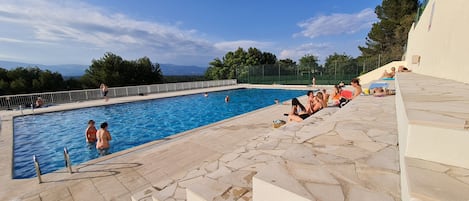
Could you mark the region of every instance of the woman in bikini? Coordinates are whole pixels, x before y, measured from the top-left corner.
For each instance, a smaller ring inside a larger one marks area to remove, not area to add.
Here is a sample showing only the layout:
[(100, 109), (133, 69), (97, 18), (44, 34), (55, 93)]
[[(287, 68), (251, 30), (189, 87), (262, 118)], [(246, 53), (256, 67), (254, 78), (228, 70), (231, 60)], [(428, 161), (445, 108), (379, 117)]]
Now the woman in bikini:
[(334, 85), (333, 91), (331, 95), (334, 107), (335, 105), (336, 107), (339, 103), (342, 96), (341, 95), (341, 89), (338, 85)]
[(289, 120), (289, 121), (293, 121), (300, 122), (310, 116), (307, 111), (305, 107), (301, 104), (297, 98), (293, 98), (292, 101), (292, 109), (289, 115), (288, 114)]
[(88, 125), (85, 132), (86, 139), (87, 145), (88, 143), (88, 148), (91, 149), (92, 145), (97, 141), (96, 137), (97, 129), (95, 127), (95, 122), (93, 120), (89, 120), (88, 123)]

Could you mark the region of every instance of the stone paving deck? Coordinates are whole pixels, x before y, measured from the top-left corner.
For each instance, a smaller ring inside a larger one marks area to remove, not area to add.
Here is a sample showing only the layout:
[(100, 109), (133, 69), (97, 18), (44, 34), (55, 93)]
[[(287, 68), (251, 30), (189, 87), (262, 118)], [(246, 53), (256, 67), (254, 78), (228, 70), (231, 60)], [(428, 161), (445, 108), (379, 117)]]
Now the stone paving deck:
[[(11, 180), (12, 142), (12, 127), (11, 116), (20, 114), (20, 111), (1, 111), (2, 124), (0, 139), (0, 180), (2, 185), (0, 189), (0, 200), (90, 200), (130, 200), (130, 195), (143, 186), (151, 184), (151, 178), (169, 175), (175, 178), (189, 167), (219, 155), (227, 151), (231, 151), (238, 142), (255, 135), (263, 129), (271, 127), (271, 121), (278, 117), (272, 115), (272, 111), (256, 112), (256, 115), (248, 114), (170, 137), (164, 140), (150, 143), (131, 149), (112, 154), (74, 167), (75, 174), (70, 175), (63, 170), (43, 175), (43, 184), (37, 184), (36, 178)], [(57, 111), (142, 100), (189, 94), (232, 89), (252, 86), (242, 85), (235, 86), (210, 88), (131, 97), (115, 98), (106, 103), (102, 100), (66, 104), (35, 110), (36, 113)], [(274, 107), (274, 112), (283, 115), (285, 106)], [(33, 112), (30, 110), (23, 110), (25, 115)], [(163, 167), (164, 171), (155, 171)], [(90, 187), (96, 190), (88, 191)], [(292, 87), (302, 89), (306, 87)]]
[[(308, 200), (346, 200), (350, 201), (359, 200), (384, 200), (395, 201), (400, 200), (399, 154), (397, 144), (397, 129), (394, 102), (394, 96), (382, 97), (362, 96), (340, 110), (329, 108), (302, 123), (291, 123), (262, 135), (250, 139), (242, 146), (233, 152), (224, 154), (216, 161), (194, 168), (182, 179), (168, 184), (168, 189), (174, 189), (173, 184), (181, 188), (186, 188), (185, 183), (193, 183), (189, 191), (202, 196), (207, 200), (252, 200), (252, 177), (259, 177), (290, 192)], [(155, 200), (173, 200), (177, 198), (177, 194), (161, 196), (160, 193), (166, 189), (152, 194)], [(210, 189), (200, 187), (201, 183), (206, 184), (215, 183), (226, 185)], [(276, 192), (272, 190), (270, 200), (281, 200), (284, 198), (276, 198)]]
[[(383, 97), (361, 96), (342, 109), (329, 108), (301, 123), (290, 123), (278, 129), (272, 128), (272, 120), (285, 118), (282, 114), (290, 110), (289, 105), (277, 105), (209, 126), (193, 130), (161, 143), (151, 143), (132, 149), (91, 161), (74, 167), (75, 173), (71, 175), (62, 170), (42, 176), (45, 183), (37, 184), (37, 179), (12, 180), (6, 177), (4, 161), (2, 162), (0, 200), (128, 200), (132, 197), (136, 200), (185, 200), (187, 187), (197, 193), (204, 192), (214, 200), (252, 200), (252, 177), (262, 172), (268, 175), (268, 166), (277, 167), (296, 182), (296, 190), (304, 192), (313, 200), (395, 200), (400, 200), (399, 185), (399, 168), (394, 100), (393, 96)], [(6, 150), (5, 145), (10, 142), (1, 135), (2, 151)], [(6, 159), (3, 152), (1, 160)]]

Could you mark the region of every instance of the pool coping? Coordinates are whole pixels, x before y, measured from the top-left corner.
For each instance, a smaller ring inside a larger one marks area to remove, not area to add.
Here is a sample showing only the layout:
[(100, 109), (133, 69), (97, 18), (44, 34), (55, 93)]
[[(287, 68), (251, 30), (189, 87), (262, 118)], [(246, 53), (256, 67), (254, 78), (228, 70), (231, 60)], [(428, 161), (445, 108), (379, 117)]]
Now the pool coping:
[[(5, 112), (8, 114), (1, 114), (0, 142), (6, 144), (0, 148), (0, 150), (6, 149), (0, 152), (0, 158), (5, 159), (10, 162), (4, 168), (5, 164), (0, 165), (0, 177), (2, 181), (36, 180), (37, 177), (20, 179), (14, 179), (13, 176), (14, 153), (13, 146), (13, 118), (17, 116), (31, 115), (55, 112), (102, 106), (111, 105), (150, 100), (165, 98), (209, 92), (213, 92), (237, 89), (248, 88), (277, 89), (307, 90), (313, 88), (303, 85), (261, 85), (239, 84), (237, 85), (187, 90), (154, 94), (150, 94), (146, 96), (135, 96), (114, 98), (107, 102), (103, 102), (103, 100), (96, 100), (62, 104), (50, 107), (32, 110), (27, 110), (19, 111), (17, 110)], [(192, 133), (228, 122), (269, 108), (276, 105), (272, 105), (226, 119), (203, 126), (169, 136), (162, 139), (153, 141), (124, 150), (119, 151), (106, 156), (101, 157), (78, 164), (73, 165), (72, 169), (75, 170), (88, 165), (97, 163), (122, 156), (137, 151), (142, 151), (150, 148), (154, 146), (158, 146), (172, 142), (188, 136)], [(59, 172), (64, 172), (65, 168), (63, 168), (50, 173)], [(74, 106), (69, 106), (73, 104), (77, 104)], [(323, 87), (331, 87), (329, 86), (320, 86)]]

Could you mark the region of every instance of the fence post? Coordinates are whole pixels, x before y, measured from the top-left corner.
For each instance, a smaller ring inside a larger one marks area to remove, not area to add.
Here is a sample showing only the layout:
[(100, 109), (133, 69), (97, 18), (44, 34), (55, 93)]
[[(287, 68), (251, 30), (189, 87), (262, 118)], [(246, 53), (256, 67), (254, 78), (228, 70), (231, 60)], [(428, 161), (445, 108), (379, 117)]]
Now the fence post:
[(36, 157), (36, 155), (33, 155), (33, 159), (36, 172), (39, 183), (39, 184), (42, 183), (41, 172), (39, 163)]
[(72, 99), (71, 92), (68, 92), (69, 96), (69, 102), (72, 102)]
[(8, 109), (12, 108), (11, 107), (10, 97), (8, 96), (7, 95), (6, 99), (8, 103)]

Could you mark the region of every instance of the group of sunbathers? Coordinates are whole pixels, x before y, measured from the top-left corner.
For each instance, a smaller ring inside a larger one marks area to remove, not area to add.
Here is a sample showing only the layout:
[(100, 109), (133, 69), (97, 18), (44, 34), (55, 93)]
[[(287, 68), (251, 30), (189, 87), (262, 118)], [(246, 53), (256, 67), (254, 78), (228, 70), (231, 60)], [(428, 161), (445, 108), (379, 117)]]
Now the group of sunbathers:
[[(306, 106), (300, 103), (300, 101), (296, 98), (292, 98), (292, 107), (290, 113), (284, 115), (288, 116), (289, 121), (293, 121), (300, 122), (313, 114), (318, 111), (328, 106), (329, 98), (331, 98), (332, 106), (337, 106), (341, 107), (356, 97), (362, 94), (362, 89), (358, 78), (353, 78), (350, 83), (353, 88), (353, 91), (343, 89), (345, 85), (343, 82), (341, 82), (333, 88), (331, 94), (326, 93), (326, 89), (316, 93), (316, 96), (313, 91), (308, 91), (307, 94), (308, 97)], [(393, 95), (394, 91), (386, 89), (380, 88), (373, 88), (375, 89), (370, 89), (375, 96)], [(396, 71), (395, 67), (392, 67), (390, 72), (385, 71), (382, 76), (382, 78), (394, 78)], [(398, 72), (411, 72), (411, 70), (399, 65)]]
[[(391, 72), (388, 72), (385, 70), (382, 75), (381, 78), (394, 78), (395, 74), (396, 76), (396, 71), (395, 67), (392, 67), (391, 70)], [(403, 66), (399, 66), (398, 68), (398, 72), (413, 72), (407, 68)]]
[(351, 100), (362, 93), (361, 85), (359, 83), (359, 78), (353, 78), (350, 85), (354, 88), (354, 92), (347, 90), (343, 89), (343, 85), (335, 85), (331, 94), (326, 93), (326, 88), (318, 92), (317, 91), (316, 96), (313, 91), (307, 91), (307, 103), (305, 107), (297, 98), (292, 98), (292, 108), (288, 116), (289, 121), (293, 121), (300, 122), (318, 111), (328, 106), (329, 98), (333, 99), (332, 100), (332, 106), (341, 106), (341, 103), (350, 101)]

